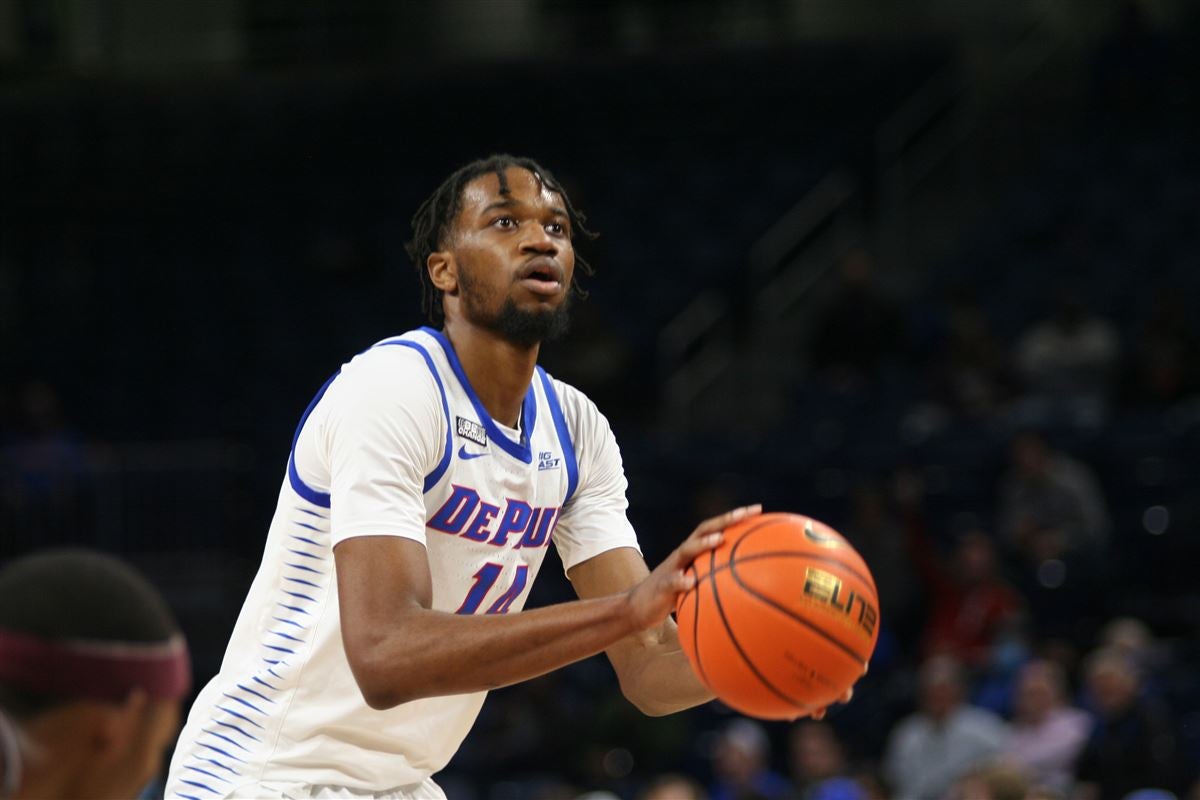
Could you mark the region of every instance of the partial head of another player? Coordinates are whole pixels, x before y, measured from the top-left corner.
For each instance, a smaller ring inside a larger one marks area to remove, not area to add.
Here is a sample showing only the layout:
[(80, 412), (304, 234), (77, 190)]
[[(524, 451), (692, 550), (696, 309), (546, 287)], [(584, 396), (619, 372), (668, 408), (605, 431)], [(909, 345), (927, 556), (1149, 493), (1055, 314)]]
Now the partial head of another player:
[(0, 570), (0, 753), (3, 757), (2, 797), (134, 797), (158, 773), (164, 751), (178, 730), (180, 703), (190, 688), (190, 659), (179, 627), (159, 593), (138, 573), (117, 558), (86, 550), (60, 550), (19, 558)]
[(585, 225), (585, 216), (577, 210), (553, 175), (533, 159), (496, 155), (465, 165), (449, 176), (421, 205), (412, 220), (414, 235), (406, 247), (423, 284), (423, 308), (434, 325), (464, 324), (486, 330), (514, 344), (527, 347), (563, 334), (567, 326), (570, 297), (581, 293), (574, 279), (576, 268), (588, 276), (593, 273), (587, 262), (575, 254), (574, 240), (595, 236)]

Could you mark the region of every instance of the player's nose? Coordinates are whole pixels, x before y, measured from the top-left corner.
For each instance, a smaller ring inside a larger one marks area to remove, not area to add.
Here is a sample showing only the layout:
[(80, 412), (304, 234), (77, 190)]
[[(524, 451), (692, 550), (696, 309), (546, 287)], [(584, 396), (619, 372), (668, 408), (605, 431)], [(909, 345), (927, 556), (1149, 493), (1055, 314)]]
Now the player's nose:
[(559, 251), (559, 246), (542, 225), (529, 225), (520, 242), (520, 249), (522, 253), (555, 256)]

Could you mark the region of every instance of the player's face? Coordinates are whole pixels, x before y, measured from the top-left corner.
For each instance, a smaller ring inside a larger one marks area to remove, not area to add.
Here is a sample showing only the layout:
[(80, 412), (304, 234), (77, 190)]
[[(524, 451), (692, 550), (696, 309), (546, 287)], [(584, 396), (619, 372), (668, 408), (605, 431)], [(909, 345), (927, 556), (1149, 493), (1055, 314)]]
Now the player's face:
[(164, 752), (179, 730), (180, 701), (146, 701), (144, 697), (115, 708), (108, 708), (105, 714), (88, 717), (93, 723), (75, 734), (86, 737), (88, 747), (76, 746), (70, 749), (81, 751), (81, 767), (73, 778), (73, 788), (69, 795), (83, 797), (136, 797), (161, 769)]
[[(505, 171), (503, 182), (495, 172), (480, 176), (464, 186), (459, 213), (448, 251), (431, 256), (430, 268), (435, 284), (444, 291), (444, 305), (448, 318), (457, 315), (473, 324), (525, 345), (549, 338), (565, 328), (567, 307), (575, 259), (571, 238), (570, 221), (561, 195), (548, 189), (536, 175), (524, 169), (512, 168)], [(432, 262), (442, 259), (439, 270)]]

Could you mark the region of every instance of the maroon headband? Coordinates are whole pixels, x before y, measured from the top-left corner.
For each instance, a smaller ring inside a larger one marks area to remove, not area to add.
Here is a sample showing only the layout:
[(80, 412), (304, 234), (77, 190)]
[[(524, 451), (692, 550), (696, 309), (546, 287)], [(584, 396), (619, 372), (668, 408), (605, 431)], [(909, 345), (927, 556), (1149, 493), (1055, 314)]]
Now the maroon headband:
[(134, 689), (143, 689), (152, 699), (180, 699), (188, 692), (191, 682), (190, 661), (185, 641), (179, 634), (162, 643), (129, 643), (75, 640), (50, 640), (24, 633), (0, 628), (0, 682), (28, 691), (59, 697), (74, 697), (115, 701), (124, 700)]

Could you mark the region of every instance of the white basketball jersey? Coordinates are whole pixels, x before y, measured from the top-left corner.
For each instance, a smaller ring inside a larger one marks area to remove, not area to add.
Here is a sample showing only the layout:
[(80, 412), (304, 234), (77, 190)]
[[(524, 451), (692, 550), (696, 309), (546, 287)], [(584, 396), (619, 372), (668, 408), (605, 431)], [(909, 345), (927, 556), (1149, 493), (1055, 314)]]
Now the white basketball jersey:
[(367, 706), (350, 671), (341, 640), (333, 546), (344, 539), (364, 535), (395, 535), (425, 543), (432, 577), (434, 610), (464, 614), (500, 614), (520, 611), (551, 541), (568, 568), (612, 548), (638, 546), (626, 516), (625, 480), (618, 450), (607, 423), (586, 396), (537, 369), (522, 406), (518, 431), (495, 424), (472, 389), (447, 337), (426, 327), (381, 342), (350, 361), (320, 389), (299, 423), (261, 565), (237, 622), (218, 675), (199, 693), (171, 762), (166, 796), (212, 800), (249, 786), (329, 785), (377, 791), (419, 783), (446, 765), (473, 724), (487, 692), (422, 699), (379, 712)]

